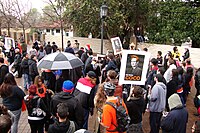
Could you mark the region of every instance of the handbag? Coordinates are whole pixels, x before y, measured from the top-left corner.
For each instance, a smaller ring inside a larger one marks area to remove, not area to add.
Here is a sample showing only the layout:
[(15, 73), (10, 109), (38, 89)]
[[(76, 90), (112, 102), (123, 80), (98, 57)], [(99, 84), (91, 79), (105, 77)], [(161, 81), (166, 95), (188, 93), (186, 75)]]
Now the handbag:
[(41, 98), (40, 97), (37, 101), (37, 106), (35, 108), (34, 107), (32, 111), (31, 116), (36, 117), (45, 117), (46, 115), (46, 113), (41, 109), (39, 105), (40, 105)]

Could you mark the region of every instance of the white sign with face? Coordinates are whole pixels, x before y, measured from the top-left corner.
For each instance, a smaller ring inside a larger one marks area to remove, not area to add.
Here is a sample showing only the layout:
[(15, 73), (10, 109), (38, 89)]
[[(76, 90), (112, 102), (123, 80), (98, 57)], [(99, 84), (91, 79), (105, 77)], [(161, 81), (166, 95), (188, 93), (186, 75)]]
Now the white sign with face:
[(122, 55), (121, 65), (120, 74), (119, 83), (122, 84), (127, 84), (140, 85), (144, 85), (146, 80), (146, 77), (148, 69), (150, 56), (150, 53), (143, 51), (127, 50), (123, 50)]
[(116, 55), (121, 53), (123, 49), (121, 41), (119, 37), (114, 37), (116, 38), (111, 38), (111, 41), (114, 53)]

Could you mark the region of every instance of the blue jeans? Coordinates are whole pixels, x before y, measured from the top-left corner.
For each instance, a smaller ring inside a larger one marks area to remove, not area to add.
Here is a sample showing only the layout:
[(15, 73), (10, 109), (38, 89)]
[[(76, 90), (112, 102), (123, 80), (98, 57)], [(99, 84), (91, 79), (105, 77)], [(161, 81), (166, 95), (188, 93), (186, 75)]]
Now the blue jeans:
[(23, 75), (24, 85), (24, 89), (27, 90), (29, 88), (30, 84), (30, 79), (28, 74), (23, 74), (22, 77)]
[(151, 129), (150, 133), (159, 133), (160, 125), (161, 122), (159, 121), (161, 121), (162, 113), (163, 112), (150, 112), (150, 125)]
[(14, 115), (14, 121), (11, 127), (11, 133), (17, 133), (18, 131), (18, 123), (20, 118), (21, 112), (21, 107), (19, 110), (11, 111)]
[(88, 122), (89, 114), (89, 110), (85, 109), (84, 110), (84, 120), (83, 129), (86, 129), (87, 131), (88, 127)]

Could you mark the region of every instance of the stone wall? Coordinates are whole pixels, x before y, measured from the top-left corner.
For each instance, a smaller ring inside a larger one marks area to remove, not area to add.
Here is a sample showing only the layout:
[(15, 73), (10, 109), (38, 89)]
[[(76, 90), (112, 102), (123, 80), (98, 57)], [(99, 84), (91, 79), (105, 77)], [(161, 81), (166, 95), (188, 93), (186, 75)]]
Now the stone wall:
[[(65, 49), (67, 45), (67, 41), (70, 40), (72, 44), (73, 45), (76, 39), (77, 41), (78, 39), (79, 44), (80, 42), (80, 47), (85, 47), (86, 44), (90, 44), (91, 48), (93, 49), (94, 53), (101, 53), (101, 39), (91, 38), (75, 37), (64, 37), (64, 49)], [(61, 45), (61, 38), (57, 36), (46, 35), (45, 38), (46, 42), (55, 42), (58, 46), (59, 48), (63, 47)], [(103, 52), (104, 54), (108, 51), (106, 50), (112, 50), (112, 46), (110, 40), (104, 40), (103, 47)]]
[[(80, 42), (80, 47), (85, 47), (86, 44), (90, 44), (92, 49), (93, 49), (94, 53), (100, 53), (101, 51), (101, 39), (94, 39), (96, 38), (89, 39), (91, 38), (74, 37), (68, 38), (70, 37), (65, 37), (64, 40), (64, 47), (65, 49), (68, 40), (70, 40), (73, 45), (74, 41), (74, 40), (78, 40), (79, 44)], [(157, 51), (162, 51), (164, 58), (164, 56), (168, 51), (172, 51), (174, 46), (168, 45), (151, 44), (145, 43), (141, 43), (136, 46), (142, 50), (145, 46), (146, 47), (148, 48), (150, 53), (151, 53), (151, 58), (156, 58), (157, 56)], [(193, 65), (197, 68), (199, 68), (200, 66), (200, 49), (198, 48), (190, 48), (190, 57)], [(55, 42), (57, 43), (61, 49), (61, 41), (60, 37), (48, 36), (46, 34), (45, 38), (46, 42), (50, 41), (51, 42)], [(108, 51), (106, 50), (112, 50), (112, 46), (110, 40), (104, 40), (103, 52), (104, 54)], [(181, 53), (181, 57), (184, 53), (184, 47), (178, 46), (177, 45), (179, 52)]]

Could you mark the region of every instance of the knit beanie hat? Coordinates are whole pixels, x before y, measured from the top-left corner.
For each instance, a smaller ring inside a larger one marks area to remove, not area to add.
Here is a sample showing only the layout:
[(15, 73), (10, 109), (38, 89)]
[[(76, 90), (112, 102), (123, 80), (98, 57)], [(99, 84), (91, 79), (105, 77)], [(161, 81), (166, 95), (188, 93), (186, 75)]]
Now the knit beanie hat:
[(86, 44), (85, 48), (87, 52), (88, 51), (90, 50), (90, 44)]
[(67, 80), (63, 82), (63, 84), (62, 88), (63, 92), (67, 92), (71, 93), (74, 89), (74, 85), (72, 81), (68, 80)]
[(31, 85), (28, 90), (30, 92), (28, 93), (32, 95), (36, 94), (37, 90), (37, 86), (35, 85)]

